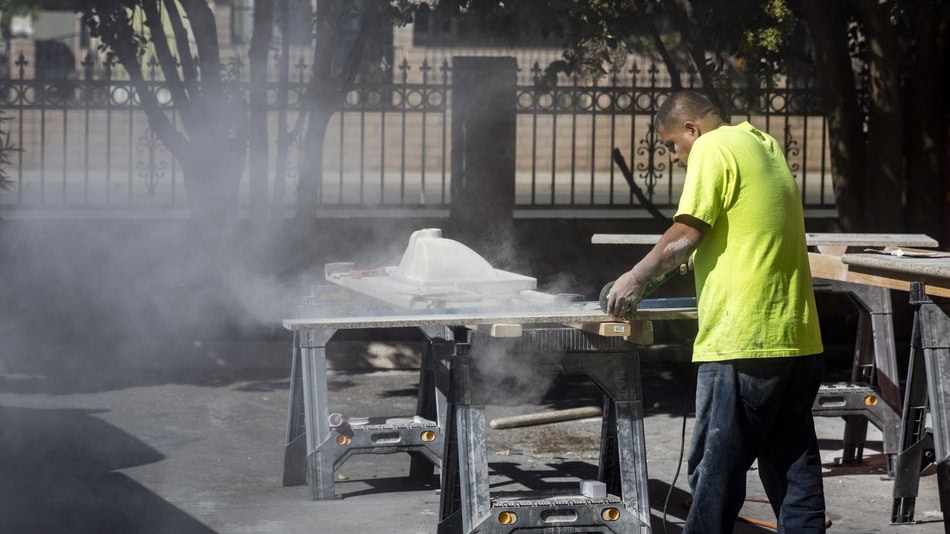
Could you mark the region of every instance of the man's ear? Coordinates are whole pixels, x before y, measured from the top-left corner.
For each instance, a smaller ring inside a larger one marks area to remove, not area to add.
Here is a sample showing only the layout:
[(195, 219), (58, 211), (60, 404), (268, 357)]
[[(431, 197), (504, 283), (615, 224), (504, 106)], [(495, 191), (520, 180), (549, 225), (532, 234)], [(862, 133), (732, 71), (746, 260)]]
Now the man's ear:
[(698, 123), (693, 121), (686, 121), (684, 124), (684, 128), (686, 132), (695, 137), (700, 136), (702, 132)]

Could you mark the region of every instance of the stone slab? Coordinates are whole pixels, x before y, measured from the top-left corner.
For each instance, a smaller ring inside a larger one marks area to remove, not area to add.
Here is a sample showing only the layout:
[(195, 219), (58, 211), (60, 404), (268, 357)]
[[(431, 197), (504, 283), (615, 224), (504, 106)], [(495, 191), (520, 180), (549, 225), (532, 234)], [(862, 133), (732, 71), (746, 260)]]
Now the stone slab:
[(860, 267), (882, 271), (924, 276), (929, 279), (943, 279), (950, 285), (950, 258), (929, 258), (901, 257), (873, 254), (847, 254), (841, 257), (843, 263), (852, 267)]
[[(877, 247), (892, 246), (934, 248), (938, 246), (938, 242), (925, 234), (867, 234), (845, 233), (807, 233), (805, 242), (810, 246), (832, 246), (841, 245), (859, 247)], [(656, 234), (593, 234), (591, 244), (653, 245), (658, 241), (660, 235)]]
[[(283, 326), (291, 330), (336, 329), (385, 328), (416, 326), (443, 326), (509, 324), (561, 324), (615, 322), (615, 318), (601, 311), (598, 303), (586, 303), (581, 306), (548, 310), (514, 310), (480, 311), (455, 310), (451, 312), (417, 313), (419, 312), (357, 317), (330, 317), (290, 319), (283, 321)], [(696, 308), (641, 309), (627, 317), (631, 320), (675, 320), (696, 318)]]

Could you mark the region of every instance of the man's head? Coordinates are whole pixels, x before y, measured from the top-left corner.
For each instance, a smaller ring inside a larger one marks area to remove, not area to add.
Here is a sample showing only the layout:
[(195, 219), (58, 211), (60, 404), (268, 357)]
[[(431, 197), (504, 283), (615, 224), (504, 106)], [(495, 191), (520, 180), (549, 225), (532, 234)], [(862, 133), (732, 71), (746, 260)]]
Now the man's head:
[(702, 134), (723, 124), (720, 114), (720, 110), (706, 97), (694, 91), (687, 90), (674, 93), (663, 102), (657, 112), (654, 123), (655, 129), (661, 141), (670, 153), (672, 161), (685, 169), (692, 143)]

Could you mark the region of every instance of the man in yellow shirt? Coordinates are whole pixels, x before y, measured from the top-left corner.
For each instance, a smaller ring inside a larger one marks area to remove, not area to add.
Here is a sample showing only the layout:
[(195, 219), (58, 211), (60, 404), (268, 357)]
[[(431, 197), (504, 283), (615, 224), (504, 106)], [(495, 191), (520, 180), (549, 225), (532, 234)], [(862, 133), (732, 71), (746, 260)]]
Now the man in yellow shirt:
[(822, 367), (819, 354), (823, 351), (806, 249), (803, 211), (799, 192), (780, 146), (775, 139), (745, 122), (734, 127), (723, 122), (718, 109), (705, 97), (693, 91), (681, 91), (666, 99), (656, 114), (656, 130), (674, 162), (687, 169), (684, 188), (673, 223), (653, 249), (629, 271), (618, 278), (608, 297), (608, 312), (620, 317), (640, 303), (646, 285), (694, 256), (699, 331), (694, 343), (693, 361), (697, 363), (696, 420), (688, 463), (693, 501), (685, 526), (685, 533), (731, 533), (745, 497), (746, 472), (757, 459), (760, 477), (778, 520), (778, 531), (791, 533), (824, 532), (825, 513), (820, 459), (811, 408), (821, 381)]

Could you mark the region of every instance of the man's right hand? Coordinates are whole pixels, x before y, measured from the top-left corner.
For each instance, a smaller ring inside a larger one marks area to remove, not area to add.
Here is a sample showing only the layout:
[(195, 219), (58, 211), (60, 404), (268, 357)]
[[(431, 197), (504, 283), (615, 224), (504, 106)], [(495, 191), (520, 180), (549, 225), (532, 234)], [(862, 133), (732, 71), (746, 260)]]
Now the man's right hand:
[(637, 277), (632, 269), (619, 277), (614, 283), (609, 293), (607, 303), (607, 313), (618, 318), (622, 318), (634, 310), (643, 298), (646, 284)]

